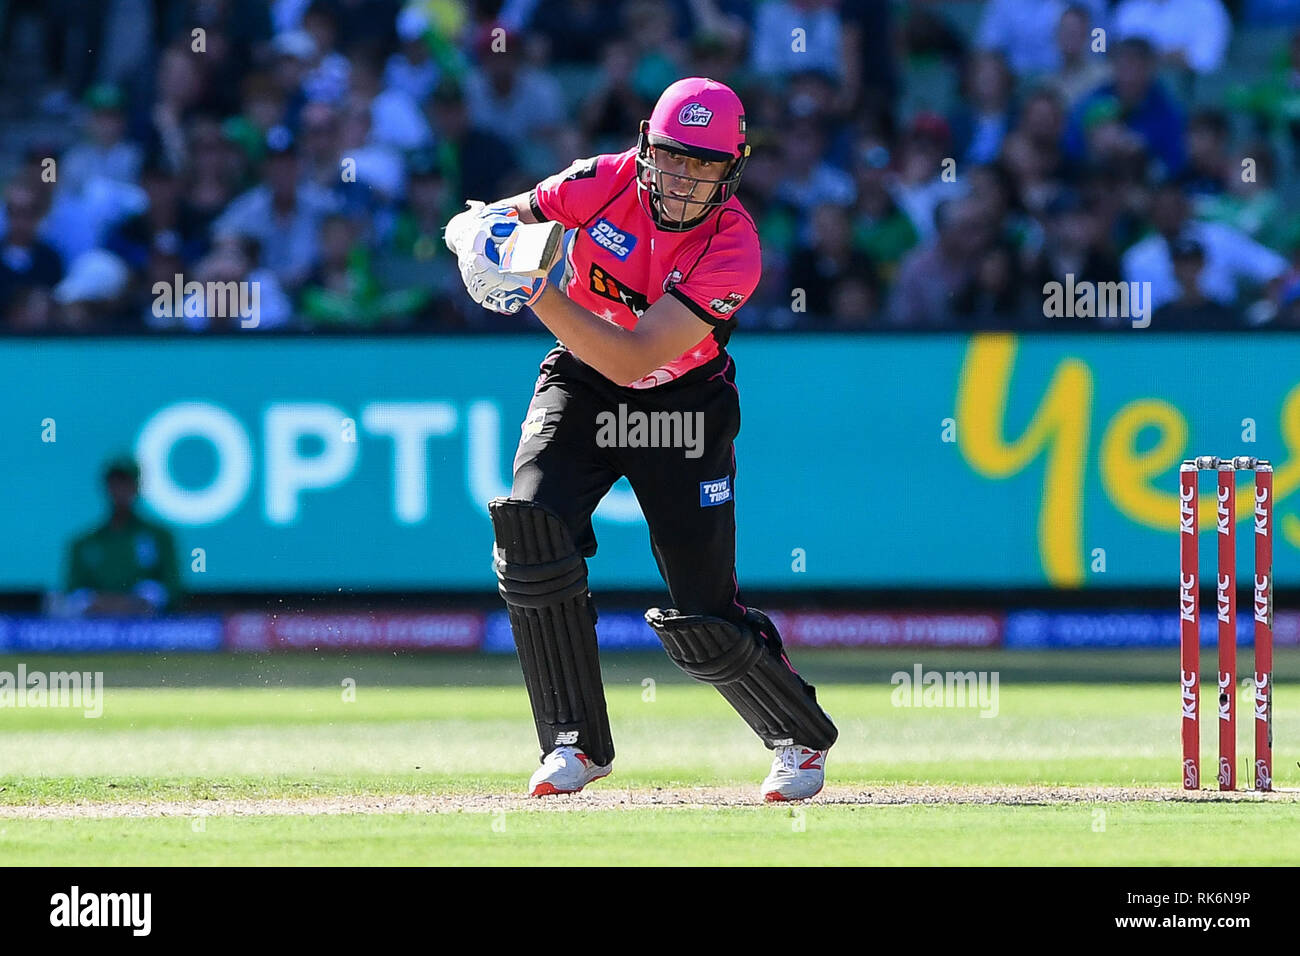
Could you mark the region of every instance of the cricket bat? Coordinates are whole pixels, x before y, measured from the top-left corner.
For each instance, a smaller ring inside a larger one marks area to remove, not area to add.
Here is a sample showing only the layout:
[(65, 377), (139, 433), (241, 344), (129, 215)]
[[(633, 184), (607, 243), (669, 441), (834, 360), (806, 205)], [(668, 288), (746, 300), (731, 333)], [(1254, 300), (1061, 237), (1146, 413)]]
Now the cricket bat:
[(564, 230), (559, 221), (533, 224), (520, 223), (502, 243), (499, 250), (499, 267), (501, 272), (533, 277), (548, 275), (562, 251)]

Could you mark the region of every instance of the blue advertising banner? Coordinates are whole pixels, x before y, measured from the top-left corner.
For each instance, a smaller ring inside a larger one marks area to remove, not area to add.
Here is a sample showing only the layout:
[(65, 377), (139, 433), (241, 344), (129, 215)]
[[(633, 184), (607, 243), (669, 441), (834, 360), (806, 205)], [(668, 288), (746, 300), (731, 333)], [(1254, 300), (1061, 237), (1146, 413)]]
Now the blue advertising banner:
[(0, 654), (68, 652), (92, 653), (126, 651), (165, 652), (210, 652), (222, 649), (224, 625), (222, 617), (214, 615), (190, 615), (161, 619), (119, 618), (63, 619), (29, 615), (0, 615)]
[[(1300, 475), (1300, 338), (1286, 335), (1159, 335), (1132, 334), (1028, 336), (737, 336), (733, 346), (743, 411), (735, 486), (740, 583), (774, 587), (1173, 587), (1176, 574), (1177, 463), (1195, 453), (1270, 457), (1275, 463), (1276, 576), (1280, 586), (1300, 584), (1300, 519), (1292, 500)], [(1, 445), (0, 588), (12, 591), (60, 587), (68, 542), (103, 518), (102, 466), (113, 455), (130, 450), (142, 464), (145, 510), (175, 530), (186, 588), (201, 590), (493, 588), (486, 501), (508, 491), (513, 451), (547, 339), (535, 336), (446, 339), (10, 340), (0, 351), (6, 441)], [(594, 516), (600, 551), (591, 563), (593, 586), (659, 586), (636, 497), (620, 482)], [(1245, 475), (1239, 482), (1238, 520), (1251, 521), (1253, 488)], [(1213, 494), (1208, 477), (1202, 489), (1201, 528), (1213, 529)], [(1250, 535), (1242, 533), (1243, 573)]]

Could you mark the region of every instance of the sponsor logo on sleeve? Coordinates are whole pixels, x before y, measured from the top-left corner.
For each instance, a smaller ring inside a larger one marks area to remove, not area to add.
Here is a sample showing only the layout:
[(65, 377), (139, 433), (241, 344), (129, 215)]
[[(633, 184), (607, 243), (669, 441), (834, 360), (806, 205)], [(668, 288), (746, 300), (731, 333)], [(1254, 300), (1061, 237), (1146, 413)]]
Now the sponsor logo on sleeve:
[(521, 426), (522, 440), (527, 440), (540, 434), (544, 424), (547, 410), (545, 407), (535, 407), (530, 409), (527, 417)]
[(597, 175), (597, 157), (576, 160), (564, 169), (549, 176), (539, 182), (536, 188), (536, 192), (554, 188), (564, 183), (593, 178)]
[(590, 158), (575, 160), (567, 169), (558, 174), (561, 182), (566, 182), (595, 177), (597, 170), (597, 160), (595, 156)]
[(731, 481), (729, 475), (715, 480), (700, 482), (700, 507), (708, 507), (722, 505), (732, 500)]
[(731, 292), (724, 298), (715, 298), (710, 301), (709, 306), (715, 313), (725, 316), (728, 315), (741, 305), (744, 300), (744, 296), (738, 293)]
[(600, 246), (608, 251), (621, 261), (625, 261), (635, 247), (638, 238), (620, 229), (603, 217), (587, 230), (588, 235)]

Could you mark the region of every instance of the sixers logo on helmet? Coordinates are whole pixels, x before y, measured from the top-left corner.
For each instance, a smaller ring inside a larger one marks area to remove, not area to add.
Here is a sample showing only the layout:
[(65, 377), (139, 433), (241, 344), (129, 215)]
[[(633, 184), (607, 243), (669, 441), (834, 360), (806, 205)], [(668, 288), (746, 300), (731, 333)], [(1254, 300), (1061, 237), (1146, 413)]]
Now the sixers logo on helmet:
[(712, 120), (713, 112), (697, 102), (692, 102), (682, 107), (678, 115), (678, 122), (684, 126), (707, 127)]

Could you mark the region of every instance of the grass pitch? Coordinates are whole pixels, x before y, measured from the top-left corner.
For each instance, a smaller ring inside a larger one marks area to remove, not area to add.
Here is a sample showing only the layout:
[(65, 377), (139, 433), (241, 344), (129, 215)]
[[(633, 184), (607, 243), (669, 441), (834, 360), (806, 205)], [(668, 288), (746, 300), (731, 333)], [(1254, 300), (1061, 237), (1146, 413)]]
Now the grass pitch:
[[(771, 757), (713, 689), (686, 681), (662, 655), (606, 654), (607, 694), (618, 753), (614, 774), (577, 796), (531, 802), (519, 796), (536, 762), (536, 740), (513, 657), (355, 655), (22, 657), (28, 670), (103, 671), (103, 716), (91, 720), (74, 710), (0, 708), (0, 865), (441, 864), (1202, 864), (1290, 863), (1300, 857), (1300, 803), (1292, 793), (1183, 800), (1179, 788), (1178, 689), (1166, 652), (800, 652), (795, 659), (840, 727), (823, 795), (802, 805), (761, 805), (756, 791)], [(927, 670), (997, 671), (997, 709), (894, 707), (890, 677), (919, 663)], [(1275, 670), (1275, 785), (1300, 788), (1300, 654), (1279, 652)], [(1240, 777), (1249, 783), (1253, 752), (1249, 691), (1239, 697)], [(1214, 721), (1203, 722), (1203, 771), (1216, 766)], [(20, 658), (0, 658), (0, 670), (15, 670)]]

